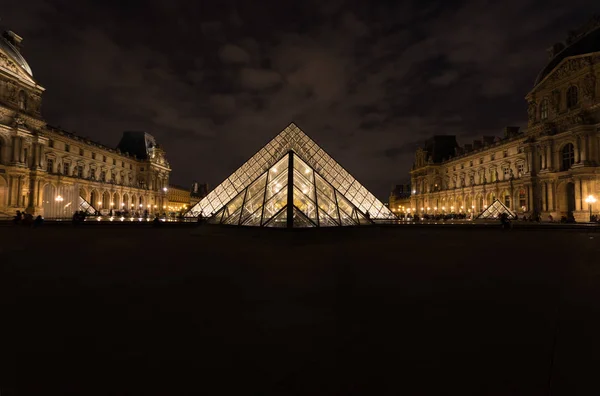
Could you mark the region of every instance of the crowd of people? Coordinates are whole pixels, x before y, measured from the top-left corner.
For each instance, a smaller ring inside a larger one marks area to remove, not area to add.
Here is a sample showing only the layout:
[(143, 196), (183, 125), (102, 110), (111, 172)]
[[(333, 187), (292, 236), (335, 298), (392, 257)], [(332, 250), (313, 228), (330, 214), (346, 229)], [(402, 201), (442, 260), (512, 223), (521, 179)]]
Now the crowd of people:
[(24, 212), (17, 210), (14, 218), (13, 219), (13, 223), (16, 225), (20, 225), (34, 227), (38, 227), (42, 225), (44, 220), (40, 214), (34, 219), (32, 214)]

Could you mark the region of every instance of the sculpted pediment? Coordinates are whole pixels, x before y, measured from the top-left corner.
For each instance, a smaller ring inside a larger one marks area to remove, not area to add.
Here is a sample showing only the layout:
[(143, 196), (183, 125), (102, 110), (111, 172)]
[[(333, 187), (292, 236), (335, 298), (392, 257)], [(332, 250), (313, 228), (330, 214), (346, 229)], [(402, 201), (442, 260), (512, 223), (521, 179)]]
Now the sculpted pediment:
[(577, 56), (566, 58), (559, 63), (542, 81), (534, 90), (537, 91), (544, 88), (549, 84), (553, 84), (561, 80), (566, 79), (579, 72), (584, 69), (588, 68), (594, 64), (600, 62), (600, 52)]
[(33, 78), (26, 72), (8, 55), (3, 51), (0, 50), (0, 69), (9, 73), (15, 76), (21, 80), (30, 84), (36, 86), (37, 84)]

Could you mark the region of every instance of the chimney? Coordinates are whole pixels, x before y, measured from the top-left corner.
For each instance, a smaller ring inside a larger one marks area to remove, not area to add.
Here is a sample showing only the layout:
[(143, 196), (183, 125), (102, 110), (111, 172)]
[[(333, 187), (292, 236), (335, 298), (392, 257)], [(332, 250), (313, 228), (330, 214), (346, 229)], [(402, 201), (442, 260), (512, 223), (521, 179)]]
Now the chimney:
[(22, 45), (22, 37), (21, 37), (12, 31), (6, 31), (3, 33), (3, 37), (20, 52)]
[(475, 150), (479, 149), (483, 147), (482, 141), (480, 140), (474, 140), (473, 143), (473, 147)]
[(495, 138), (494, 136), (484, 136), (483, 139), (484, 145), (490, 145), (494, 144)]
[(465, 152), (469, 152), (473, 151), (473, 145), (471, 144), (465, 144), (464, 147)]
[(509, 126), (505, 127), (505, 132), (504, 134), (505, 138), (511, 138), (517, 136), (519, 133), (520, 127), (516, 126)]

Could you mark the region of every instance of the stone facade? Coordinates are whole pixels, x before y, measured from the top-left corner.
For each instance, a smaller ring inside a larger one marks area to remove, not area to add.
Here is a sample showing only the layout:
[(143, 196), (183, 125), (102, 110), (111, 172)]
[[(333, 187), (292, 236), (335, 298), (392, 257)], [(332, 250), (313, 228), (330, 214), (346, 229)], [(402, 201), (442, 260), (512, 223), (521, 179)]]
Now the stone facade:
[[(12, 215), (18, 210), (47, 217), (70, 217), (79, 207), (82, 198), (99, 211), (124, 210), (135, 212), (163, 212), (167, 205), (166, 192), (171, 169), (163, 151), (156, 143), (151, 135), (141, 132), (127, 132), (116, 150), (46, 124), (41, 114), (41, 104), (44, 88), (35, 81), (31, 70), (20, 53), (20, 37), (8, 31), (0, 40), (0, 215)], [(119, 148), (137, 146), (136, 154), (123, 152)]]
[[(411, 199), (412, 210), (418, 212), (470, 212), (479, 213), (494, 200), (498, 199), (520, 215), (539, 215), (543, 219), (573, 216), (578, 221), (589, 221), (589, 207), (585, 197), (592, 195), (598, 199), (600, 195), (600, 93), (598, 81), (600, 77), (600, 23), (594, 23), (576, 39), (569, 39), (569, 45), (557, 44), (552, 48), (550, 64), (541, 73), (532, 91), (526, 95), (528, 120), (527, 131), (521, 132), (516, 128), (507, 128), (504, 138), (485, 138), (463, 146), (434, 139), (425, 147), (417, 150), (411, 176), (414, 193)], [(596, 203), (592, 208), (597, 215), (600, 204)], [(435, 156), (440, 153), (452, 152), (445, 157)]]

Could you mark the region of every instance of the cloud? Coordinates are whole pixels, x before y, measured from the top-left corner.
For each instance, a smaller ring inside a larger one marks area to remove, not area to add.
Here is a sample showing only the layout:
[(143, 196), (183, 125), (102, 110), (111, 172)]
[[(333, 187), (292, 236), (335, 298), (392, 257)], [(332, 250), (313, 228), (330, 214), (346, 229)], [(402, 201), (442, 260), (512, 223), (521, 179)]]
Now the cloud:
[(219, 51), (219, 57), (223, 63), (230, 64), (246, 64), (250, 62), (250, 55), (242, 48), (238, 46), (231, 44), (225, 44)]
[(243, 68), (240, 72), (240, 80), (243, 87), (254, 90), (262, 90), (274, 87), (281, 83), (282, 79), (280, 74), (274, 71), (266, 69), (250, 68)]
[(459, 78), (459, 73), (455, 70), (449, 70), (437, 76), (430, 79), (430, 83), (434, 85), (445, 86), (449, 85), (458, 80)]

